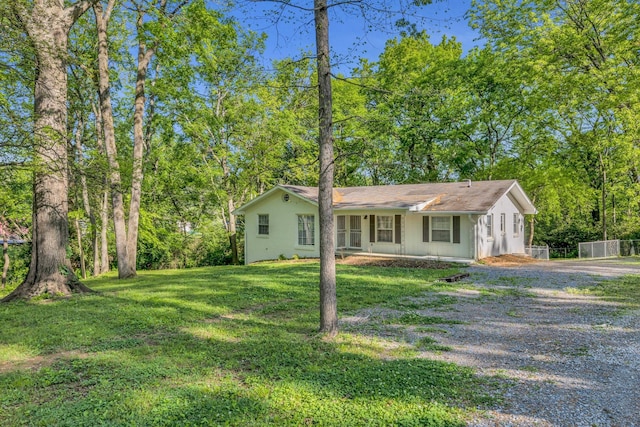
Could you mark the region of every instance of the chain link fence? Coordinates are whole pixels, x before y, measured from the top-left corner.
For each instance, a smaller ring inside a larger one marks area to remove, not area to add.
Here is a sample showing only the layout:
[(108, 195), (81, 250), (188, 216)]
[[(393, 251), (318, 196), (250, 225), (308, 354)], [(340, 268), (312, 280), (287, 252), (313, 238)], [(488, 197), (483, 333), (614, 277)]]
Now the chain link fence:
[(554, 259), (561, 258), (575, 258), (578, 256), (578, 252), (577, 248), (561, 247), (549, 247), (550, 258)]
[(607, 240), (605, 241), (583, 242), (579, 243), (579, 258), (604, 258), (621, 256), (620, 247), (621, 249), (620, 240)]
[(549, 260), (549, 246), (525, 246), (525, 253), (531, 257), (537, 259), (545, 260)]

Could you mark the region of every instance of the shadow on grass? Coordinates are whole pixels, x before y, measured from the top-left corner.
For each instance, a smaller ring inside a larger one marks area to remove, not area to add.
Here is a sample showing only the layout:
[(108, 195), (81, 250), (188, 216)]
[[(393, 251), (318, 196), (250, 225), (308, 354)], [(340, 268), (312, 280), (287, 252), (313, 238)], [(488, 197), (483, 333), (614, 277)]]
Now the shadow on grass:
[[(242, 328), (258, 332), (242, 339), (225, 341), (202, 338), (183, 331), (157, 338), (154, 344), (143, 343), (129, 348), (96, 352), (87, 357), (64, 358), (36, 371), (15, 371), (0, 376), (0, 385), (6, 392), (1, 399), (2, 408), (8, 408), (0, 418), (7, 425), (17, 425), (27, 420), (31, 423), (49, 425), (219, 425), (299, 425), (304, 424), (339, 425), (382, 425), (397, 424), (446, 426), (463, 425), (458, 417), (461, 412), (448, 405), (473, 405), (481, 401), (472, 391), (477, 384), (470, 370), (439, 362), (411, 359), (382, 360), (340, 350), (336, 344), (310, 337), (271, 336), (269, 323), (231, 320), (228, 323), (248, 323)], [(206, 325), (212, 329), (225, 328), (222, 324)]]
[[(83, 425), (302, 425), (308, 424), (343, 425), (461, 425), (458, 406), (473, 406), (484, 399), (471, 371), (449, 364), (399, 356), (387, 361), (379, 358), (379, 344), (366, 345), (324, 340), (317, 334), (317, 264), (302, 264), (142, 273), (140, 277), (123, 283), (109, 278), (95, 280), (90, 284), (102, 294), (69, 299), (0, 306), (0, 320), (5, 326), (0, 332), (0, 348), (22, 348), (22, 354), (9, 355), (0, 349), (0, 424)], [(447, 275), (447, 271), (430, 272), (349, 267), (340, 269), (341, 306), (350, 307), (381, 303), (424, 291), (435, 275)]]

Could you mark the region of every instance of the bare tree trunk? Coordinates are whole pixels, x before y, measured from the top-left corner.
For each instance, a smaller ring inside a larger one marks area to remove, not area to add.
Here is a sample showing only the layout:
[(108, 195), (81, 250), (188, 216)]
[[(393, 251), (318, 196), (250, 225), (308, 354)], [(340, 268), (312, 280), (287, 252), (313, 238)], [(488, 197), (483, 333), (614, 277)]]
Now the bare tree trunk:
[[(96, 236), (94, 256), (94, 276), (100, 275), (109, 271), (108, 241), (107, 237), (109, 216), (108, 209), (109, 208), (108, 201), (109, 197), (108, 182), (108, 177), (104, 178), (104, 188), (101, 201), (99, 205), (100, 223), (100, 236), (98, 237), (96, 228)], [(104, 140), (104, 134), (102, 124), (102, 118), (101, 109), (93, 105), (95, 120), (95, 124), (98, 143), (98, 146), (102, 154), (106, 151)]]
[[(134, 276), (137, 257), (137, 249), (140, 208), (142, 191), (143, 173), (143, 161), (145, 140), (144, 123), (145, 101), (145, 87), (149, 64), (155, 52), (154, 48), (147, 48), (143, 37), (139, 37), (138, 56), (134, 110), (134, 140), (131, 196), (128, 221), (127, 252), (128, 262), (132, 267)], [(143, 18), (143, 13), (139, 10), (137, 20), (137, 27), (139, 32), (142, 32)]]
[(78, 219), (75, 219), (75, 226), (76, 230), (78, 247), (80, 260), (81, 270), (81, 277), (86, 280), (86, 270), (85, 257), (82, 242), (82, 235), (80, 223)]
[(315, 21), (318, 77), (319, 99), (319, 164), (320, 168), (318, 202), (319, 206), (320, 258), (320, 331), (332, 336), (336, 336), (338, 329), (335, 259), (334, 225), (333, 214), (333, 182), (334, 176), (332, 118), (332, 96), (330, 62), (328, 9), (326, 0), (314, 0), (314, 13)]
[(606, 169), (603, 158), (602, 153), (599, 153), (599, 158), (602, 175), (602, 186), (601, 197), (602, 207), (601, 211), (602, 229), (602, 237), (605, 242), (607, 239), (607, 221), (606, 217), (607, 213), (606, 200), (606, 192), (607, 176)]
[(105, 189), (101, 206), (100, 217), (101, 215), (101, 231), (100, 235), (101, 255), (101, 265), (100, 274), (108, 272), (110, 268), (108, 246), (108, 239), (107, 235), (108, 231), (108, 207), (109, 193), (108, 189)]
[(107, 27), (115, 0), (110, 0), (104, 14), (101, 2), (95, 2), (93, 6), (96, 22), (98, 41), (98, 54), (99, 94), (106, 156), (109, 164), (109, 181), (111, 193), (117, 259), (118, 265), (118, 277), (121, 279), (135, 276), (135, 262), (132, 266), (128, 255), (127, 234), (123, 191), (119, 163), (117, 157), (117, 152), (112, 105), (110, 95), (108, 40), (107, 35)]
[(35, 0), (30, 14), (18, 4), (14, 6), (24, 25), (35, 50), (37, 65), (34, 98), (34, 139), (35, 143), (34, 166), (34, 187), (32, 259), (26, 280), (2, 301), (33, 297), (41, 294), (58, 295), (69, 295), (74, 292), (90, 292), (91, 290), (78, 281), (72, 270), (66, 254), (68, 239), (68, 162), (66, 131), (67, 115), (67, 78), (66, 61), (69, 30), (79, 16), (83, 14), (90, 5), (84, 1), (63, 9), (63, 2), (56, 0)]
[[(83, 207), (89, 219), (90, 225), (90, 235), (92, 244), (93, 258), (93, 276), (99, 275), (100, 265), (99, 251), (96, 225), (96, 219), (90, 204), (88, 187), (87, 183), (86, 174), (84, 169), (83, 150), (82, 146), (83, 136), (83, 132), (82, 132), (84, 121), (82, 117), (78, 117), (78, 127), (76, 133), (76, 157), (79, 168), (79, 170)], [(83, 265), (83, 279), (86, 278), (86, 272)], [(84, 257), (81, 257), (83, 264), (84, 262)], [(99, 137), (99, 141), (101, 141), (101, 137)], [(80, 239), (81, 234), (78, 234)]]
[(232, 256), (232, 265), (238, 265), (239, 263), (237, 240), (236, 217), (232, 213), (235, 209), (233, 198), (229, 196), (228, 201), (228, 210), (229, 214), (228, 223), (228, 230), (231, 250)]

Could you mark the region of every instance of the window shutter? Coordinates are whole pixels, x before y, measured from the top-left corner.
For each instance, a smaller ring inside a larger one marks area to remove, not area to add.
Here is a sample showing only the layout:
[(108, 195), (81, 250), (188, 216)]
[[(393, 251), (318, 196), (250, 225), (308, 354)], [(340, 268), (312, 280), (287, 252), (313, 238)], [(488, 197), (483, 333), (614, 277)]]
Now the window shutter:
[(453, 243), (460, 243), (460, 216), (453, 216)]
[(395, 242), (396, 244), (400, 244), (402, 243), (401, 232), (401, 215), (395, 215)]
[(369, 224), (369, 228), (370, 240), (369, 238), (370, 243), (375, 243), (376, 225), (375, 219), (375, 215), (369, 215), (369, 220), (370, 220)]
[(422, 229), (423, 235), (423, 242), (429, 242), (429, 218), (430, 217), (426, 216), (421, 217), (423, 218), (422, 225), (423, 223), (423, 231)]

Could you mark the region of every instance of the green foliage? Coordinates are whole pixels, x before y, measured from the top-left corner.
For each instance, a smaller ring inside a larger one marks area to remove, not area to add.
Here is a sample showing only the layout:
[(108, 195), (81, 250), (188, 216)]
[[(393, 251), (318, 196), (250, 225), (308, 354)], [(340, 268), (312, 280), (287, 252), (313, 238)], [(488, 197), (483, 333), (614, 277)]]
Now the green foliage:
[(518, 78), (512, 83), (526, 90), (527, 95), (523, 105), (527, 110), (526, 144), (517, 148), (518, 157), (527, 159), (526, 163), (514, 162), (513, 172), (519, 170), (533, 177), (524, 184), (539, 200), (542, 232), (548, 234), (551, 245), (562, 244), (563, 227), (586, 234), (589, 229), (598, 230), (600, 238), (631, 235), (638, 225), (638, 203), (640, 192), (638, 173), (638, 145), (629, 142), (638, 138), (637, 114), (640, 109), (638, 94), (638, 66), (640, 58), (634, 45), (640, 37), (640, 26), (635, 18), (640, 9), (638, 2), (622, 1), (567, 2), (562, 3), (532, 0), (527, 2), (475, 1), (470, 14), (473, 22), (487, 40), (490, 48), (507, 61), (509, 74)]
[(7, 275), (7, 279), (6, 290), (12, 290), (20, 284), (24, 279), (26, 277), (31, 259), (31, 248), (30, 244), (24, 244), (20, 245), (10, 245), (8, 251), (10, 259), (10, 266)]
[[(376, 341), (350, 333), (328, 341), (317, 334), (317, 277), (319, 266), (316, 262), (266, 263), (252, 266), (142, 272), (135, 279), (116, 281), (113, 276), (86, 280), (99, 294), (44, 302), (18, 303), (0, 306), (0, 361), (4, 367), (0, 375), (0, 424), (69, 425), (212, 425), (397, 425), (462, 426), (465, 413), (486, 402), (483, 385), (470, 369), (409, 355), (405, 349), (389, 350), (384, 340)], [(338, 284), (342, 311), (364, 309), (428, 291), (436, 279), (452, 271), (439, 271), (338, 266)]]
[(417, 347), (422, 350), (437, 351), (451, 351), (452, 349), (451, 347), (439, 344), (437, 340), (433, 338), (427, 336), (420, 339), (416, 344)]
[(596, 295), (601, 296), (609, 300), (624, 303), (633, 308), (637, 308), (640, 307), (640, 276), (626, 276), (621, 278), (613, 280), (608, 280), (601, 283), (592, 289), (590, 290)]
[[(573, 249), (578, 241), (611, 238), (640, 238), (640, 58), (637, 47), (640, 36), (640, 5), (633, 1), (552, 2), (537, 0), (524, 1), (474, 1), (468, 17), (486, 41), (483, 48), (469, 49), (453, 38), (434, 40), (407, 19), (396, 23), (402, 35), (387, 42), (383, 53), (374, 61), (363, 60), (350, 77), (336, 76), (333, 81), (334, 111), (335, 184), (341, 186), (474, 179), (518, 179), (540, 212), (535, 217), (533, 243)], [(232, 262), (229, 239), (234, 222), (232, 210), (279, 183), (317, 185), (317, 79), (313, 55), (307, 52), (263, 66), (264, 36), (245, 29), (222, 8), (213, 9), (203, 0), (187, 1), (170, 20), (154, 7), (147, 8), (140, 37), (157, 49), (147, 78), (147, 135), (138, 268), (191, 267)], [(0, 215), (28, 227), (30, 220), (33, 83), (35, 56), (7, 1), (0, 6), (0, 163), (12, 166), (0, 169)], [(85, 259), (90, 267), (93, 251), (91, 239), (100, 228), (100, 212), (107, 171), (97, 119), (95, 21), (87, 12), (70, 33), (68, 138), (70, 142), (70, 208), (83, 223)], [(131, 151), (131, 99), (136, 72), (130, 47), (136, 44), (134, 7), (126, 2), (116, 4), (109, 27), (110, 73), (120, 165), (125, 189), (130, 185)], [(78, 244), (71, 242), (73, 266), (79, 264)], [(86, 184), (92, 220), (82, 197)], [(428, 0), (407, 1), (406, 6), (426, 5)], [(166, 6), (168, 11), (182, 2), (171, 1)]]
[(457, 324), (464, 323), (458, 320), (446, 319), (441, 317), (431, 316), (425, 316), (415, 312), (411, 313), (403, 314), (400, 317), (396, 318), (387, 319), (386, 322), (391, 324), (412, 325), (423, 325), (446, 324)]
[(180, 224), (169, 221), (154, 213), (143, 211), (141, 215), (138, 255), (138, 268), (150, 270), (173, 268), (186, 268), (230, 264), (231, 258), (228, 236), (224, 228), (221, 224), (212, 221), (200, 224), (198, 230), (180, 230)]

